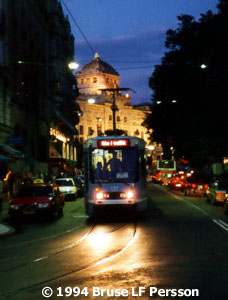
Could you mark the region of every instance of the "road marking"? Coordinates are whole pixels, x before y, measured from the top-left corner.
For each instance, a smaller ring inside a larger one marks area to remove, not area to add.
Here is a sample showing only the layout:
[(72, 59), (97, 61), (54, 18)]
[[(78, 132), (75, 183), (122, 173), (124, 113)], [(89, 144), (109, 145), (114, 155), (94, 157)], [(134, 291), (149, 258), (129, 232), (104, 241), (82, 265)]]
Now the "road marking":
[(213, 219), (211, 220), (223, 229), (227, 231), (228, 233), (228, 224), (227, 224), (221, 220)]
[(34, 260), (33, 262), (37, 262), (48, 258), (48, 256), (44, 256), (46, 257), (42, 257)]
[(89, 217), (85, 215), (79, 216), (81, 215), (76, 215), (72, 217), (75, 218), (86, 218)]
[(175, 194), (160, 187), (159, 187), (160, 189), (173, 197), (179, 200), (181, 200), (187, 204), (188, 205), (198, 210), (203, 213), (203, 214), (207, 216), (212, 216), (209, 213), (195, 205), (196, 204), (193, 204), (182, 197), (179, 196)]
[(177, 195), (172, 193), (172, 192), (166, 190), (161, 187), (159, 187), (160, 189), (173, 197), (179, 200), (181, 200), (183, 201), (188, 205), (200, 211), (205, 215), (209, 217), (212, 221), (223, 229), (228, 232), (228, 224), (223, 221), (219, 219), (216, 219), (211, 216), (211, 214), (200, 208), (194, 204)]

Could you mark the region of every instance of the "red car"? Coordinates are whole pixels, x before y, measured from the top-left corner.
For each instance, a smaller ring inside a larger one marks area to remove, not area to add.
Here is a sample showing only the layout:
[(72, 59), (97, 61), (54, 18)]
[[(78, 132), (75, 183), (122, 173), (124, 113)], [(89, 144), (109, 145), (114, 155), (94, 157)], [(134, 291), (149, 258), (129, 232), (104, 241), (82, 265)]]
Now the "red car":
[(168, 183), (169, 188), (175, 190), (182, 191), (185, 183), (185, 176), (183, 175), (178, 175), (180, 176), (175, 176), (171, 178), (169, 184)]
[(31, 215), (40, 214), (44, 213), (53, 217), (56, 213), (59, 217), (63, 215), (64, 195), (60, 191), (57, 185), (41, 184), (29, 184), (21, 187), (17, 195), (10, 203), (8, 212), (11, 217), (15, 217), (21, 215)]
[(208, 188), (208, 184), (210, 180), (209, 177), (205, 177), (197, 175), (198, 174), (194, 174), (186, 180), (183, 188), (184, 192), (184, 195), (189, 196), (197, 196), (204, 197)]

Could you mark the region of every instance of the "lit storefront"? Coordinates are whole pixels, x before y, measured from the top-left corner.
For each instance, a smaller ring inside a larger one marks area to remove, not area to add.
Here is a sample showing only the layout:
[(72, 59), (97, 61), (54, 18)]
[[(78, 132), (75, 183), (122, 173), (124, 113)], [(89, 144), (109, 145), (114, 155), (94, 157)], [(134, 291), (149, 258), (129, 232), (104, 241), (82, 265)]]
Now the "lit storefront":
[(57, 175), (63, 172), (64, 173), (71, 173), (76, 165), (77, 157), (77, 150), (76, 146), (77, 144), (75, 139), (70, 139), (70, 137), (68, 137), (63, 133), (57, 129), (51, 128), (50, 129), (50, 133), (49, 156), (49, 168), (51, 173), (55, 175)]

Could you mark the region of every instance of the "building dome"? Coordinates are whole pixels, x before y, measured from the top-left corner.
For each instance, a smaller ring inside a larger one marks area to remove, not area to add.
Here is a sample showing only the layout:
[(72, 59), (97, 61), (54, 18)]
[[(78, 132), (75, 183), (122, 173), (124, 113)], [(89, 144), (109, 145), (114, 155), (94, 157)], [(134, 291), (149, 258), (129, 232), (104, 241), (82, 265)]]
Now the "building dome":
[(105, 62), (100, 59), (98, 53), (96, 53), (94, 59), (82, 67), (81, 70), (76, 74), (83, 75), (101, 73), (110, 74), (114, 75), (119, 76), (119, 74), (112, 66)]

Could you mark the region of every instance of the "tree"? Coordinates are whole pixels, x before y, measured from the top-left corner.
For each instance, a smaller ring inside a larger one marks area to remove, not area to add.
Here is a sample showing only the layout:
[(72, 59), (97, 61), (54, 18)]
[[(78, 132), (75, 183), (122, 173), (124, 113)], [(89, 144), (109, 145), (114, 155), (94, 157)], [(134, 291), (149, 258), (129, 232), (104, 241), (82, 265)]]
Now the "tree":
[[(175, 147), (177, 156), (184, 156), (197, 166), (203, 165), (213, 161), (221, 160), (228, 152), (228, 132), (223, 128), (228, 128), (228, 122), (226, 113), (228, 109), (228, 89), (228, 60), (227, 56), (228, 46), (227, 38), (228, 30), (228, 7), (227, 2), (220, 0), (218, 7), (219, 11), (216, 15), (209, 11), (202, 15), (197, 22), (192, 16), (186, 15), (182, 15), (178, 17), (178, 26), (176, 30), (168, 30), (165, 44), (169, 51), (164, 54), (161, 65), (156, 66), (154, 71), (149, 80), (149, 85), (154, 92), (153, 97), (152, 114), (148, 114), (144, 124), (149, 129), (154, 129), (151, 138), (156, 141), (162, 143), (164, 148), (168, 150), (171, 146)], [(200, 67), (203, 63), (207, 66), (204, 70)]]

